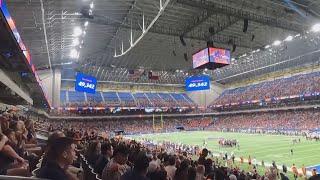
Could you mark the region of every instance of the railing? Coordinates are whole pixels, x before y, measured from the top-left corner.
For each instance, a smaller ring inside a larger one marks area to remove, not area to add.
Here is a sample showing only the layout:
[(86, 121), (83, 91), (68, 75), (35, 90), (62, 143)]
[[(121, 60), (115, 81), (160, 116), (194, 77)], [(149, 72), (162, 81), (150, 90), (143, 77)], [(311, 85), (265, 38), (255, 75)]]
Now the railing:
[(81, 159), (82, 167), (84, 171), (84, 179), (89, 180), (102, 180), (97, 173), (94, 172), (94, 169), (88, 162), (85, 158), (84, 155), (80, 154)]
[(12, 176), (0, 175), (0, 180), (48, 180), (46, 179), (40, 178), (30, 177), (26, 177)]

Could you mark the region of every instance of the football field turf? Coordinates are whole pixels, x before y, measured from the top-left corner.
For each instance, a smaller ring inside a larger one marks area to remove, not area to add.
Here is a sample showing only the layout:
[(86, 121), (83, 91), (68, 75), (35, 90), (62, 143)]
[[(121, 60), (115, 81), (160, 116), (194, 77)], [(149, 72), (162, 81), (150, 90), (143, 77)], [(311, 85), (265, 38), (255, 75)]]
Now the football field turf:
[[(180, 132), (156, 134), (141, 135), (135, 138), (145, 138), (159, 142), (164, 141), (162, 140), (191, 145), (197, 145), (203, 148), (203, 141), (206, 140), (208, 149), (215, 153), (223, 153), (228, 152), (229, 156), (232, 151), (236, 157), (243, 156), (246, 160), (250, 154), (252, 158), (256, 158), (259, 163), (263, 159), (266, 164), (270, 164), (274, 160), (278, 166), (279, 165), (285, 164), (290, 168), (294, 162), (298, 168), (304, 164), (306, 167), (317, 166), (320, 164), (320, 142), (310, 141), (305, 140), (303, 137), (298, 137), (279, 135), (266, 135), (254, 134), (234, 133), (203, 131), (192, 131), (190, 132)], [(219, 138), (232, 139), (237, 139), (240, 145), (240, 149), (236, 148), (219, 148), (218, 141)], [(301, 142), (293, 145), (292, 140), (300, 138)], [(293, 154), (292, 156), (289, 149), (293, 149)]]

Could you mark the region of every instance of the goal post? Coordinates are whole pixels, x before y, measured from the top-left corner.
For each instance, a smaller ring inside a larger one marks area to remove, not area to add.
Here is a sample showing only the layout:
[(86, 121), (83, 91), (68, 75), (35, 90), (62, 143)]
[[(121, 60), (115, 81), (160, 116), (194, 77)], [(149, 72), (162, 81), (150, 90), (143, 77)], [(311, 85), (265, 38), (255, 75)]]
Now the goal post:
[(153, 130), (158, 131), (163, 129), (164, 127), (163, 116), (161, 113), (160, 117), (160, 120), (158, 120), (155, 116), (155, 114), (153, 114)]

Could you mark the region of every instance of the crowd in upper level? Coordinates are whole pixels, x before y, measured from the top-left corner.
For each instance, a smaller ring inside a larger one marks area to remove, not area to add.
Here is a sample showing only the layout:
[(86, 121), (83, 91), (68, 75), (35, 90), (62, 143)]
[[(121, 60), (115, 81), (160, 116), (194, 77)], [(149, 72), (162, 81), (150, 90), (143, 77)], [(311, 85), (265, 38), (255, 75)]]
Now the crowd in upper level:
[(284, 99), (296, 98), (299, 100), (303, 100), (307, 97), (320, 95), (320, 72), (312, 72), (314, 73), (296, 75), (291, 77), (287, 78), (276, 79), (272, 81), (268, 81), (243, 87), (232, 89), (228, 89), (223, 92), (218, 99), (215, 100), (212, 105), (218, 106), (234, 104), (236, 105), (250, 103), (255, 103), (274, 102), (278, 102)]

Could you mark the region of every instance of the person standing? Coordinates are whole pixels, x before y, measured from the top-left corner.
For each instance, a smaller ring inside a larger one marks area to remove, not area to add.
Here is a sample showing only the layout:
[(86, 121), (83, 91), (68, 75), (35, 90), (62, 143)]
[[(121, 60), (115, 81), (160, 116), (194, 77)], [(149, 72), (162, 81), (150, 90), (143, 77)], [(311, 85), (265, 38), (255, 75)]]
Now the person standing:
[(282, 166), (282, 168), (284, 173), (286, 174), (287, 172), (287, 167), (284, 163)]
[(244, 160), (242, 156), (240, 158), (240, 163), (243, 164)]
[(176, 158), (174, 156), (170, 156), (169, 158), (169, 162), (168, 166), (165, 167), (165, 171), (167, 172), (167, 175), (169, 179), (170, 180), (174, 179), (175, 174), (177, 169), (175, 165), (176, 165)]
[(291, 170), (292, 168), (292, 171), (294, 175), (295, 180), (298, 178), (298, 171), (296, 166), (294, 165), (296, 164), (293, 164)]
[(235, 155), (232, 153), (231, 157), (233, 165), (234, 163), (235, 165)]
[(253, 165), (257, 170), (257, 164), (258, 166), (256, 158), (254, 156), (253, 161)]
[(306, 168), (303, 163), (301, 170), (302, 169), (303, 176), (307, 177), (306, 176), (307, 174), (306, 170)]
[(113, 149), (112, 145), (108, 143), (105, 143), (101, 145), (101, 153), (98, 158), (96, 162), (95, 163), (94, 169), (96, 173), (97, 172), (100, 176), (101, 175), (104, 168), (110, 161), (113, 154)]

